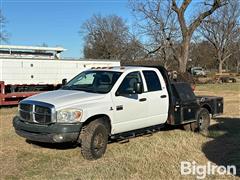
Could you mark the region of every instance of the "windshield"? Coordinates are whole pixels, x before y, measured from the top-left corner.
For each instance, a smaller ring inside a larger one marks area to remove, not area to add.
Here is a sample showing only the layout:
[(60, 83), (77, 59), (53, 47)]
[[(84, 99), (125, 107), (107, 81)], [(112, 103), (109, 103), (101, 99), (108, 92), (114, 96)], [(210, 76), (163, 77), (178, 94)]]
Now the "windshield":
[(75, 77), (64, 86), (60, 89), (69, 90), (76, 90), (89, 92), (96, 93), (108, 93), (112, 88), (115, 83), (118, 79), (122, 73), (121, 72), (107, 71), (84, 71)]

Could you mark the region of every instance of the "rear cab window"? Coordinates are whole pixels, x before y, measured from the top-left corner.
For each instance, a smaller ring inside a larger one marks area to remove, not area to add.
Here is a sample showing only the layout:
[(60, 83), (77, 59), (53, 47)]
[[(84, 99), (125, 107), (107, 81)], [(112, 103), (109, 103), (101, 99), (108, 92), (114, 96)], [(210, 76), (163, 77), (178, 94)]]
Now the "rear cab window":
[(174, 83), (172, 84), (173, 90), (175, 91), (174, 95), (175, 94), (177, 95), (177, 99), (178, 97), (182, 102), (195, 101), (196, 101), (196, 97), (193, 91), (192, 90), (190, 85), (186, 83)]
[(142, 73), (143, 71), (144, 78), (145, 78), (148, 91), (149, 92), (157, 91), (162, 90), (162, 87), (158, 76), (156, 72), (151, 70), (143, 70)]

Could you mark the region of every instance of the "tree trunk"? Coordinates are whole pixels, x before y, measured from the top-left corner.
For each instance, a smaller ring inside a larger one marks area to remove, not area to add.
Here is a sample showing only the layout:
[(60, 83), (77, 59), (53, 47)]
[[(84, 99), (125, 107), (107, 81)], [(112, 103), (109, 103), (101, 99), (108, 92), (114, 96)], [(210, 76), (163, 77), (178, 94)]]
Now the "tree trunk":
[(169, 68), (169, 65), (167, 61), (165, 61), (164, 64), (164, 68), (167, 69)]
[(237, 67), (236, 69), (237, 75), (239, 73), (240, 61), (238, 59), (237, 63)]
[(218, 73), (221, 74), (222, 74), (223, 63), (221, 51), (218, 51), (217, 55), (218, 57)]
[(223, 62), (221, 61), (219, 61), (219, 64), (218, 71), (221, 75), (222, 73)]
[(191, 38), (189, 34), (188, 36), (183, 39), (180, 51), (179, 60), (179, 70), (181, 73), (185, 73), (187, 68), (187, 64), (189, 55), (189, 50), (190, 40)]

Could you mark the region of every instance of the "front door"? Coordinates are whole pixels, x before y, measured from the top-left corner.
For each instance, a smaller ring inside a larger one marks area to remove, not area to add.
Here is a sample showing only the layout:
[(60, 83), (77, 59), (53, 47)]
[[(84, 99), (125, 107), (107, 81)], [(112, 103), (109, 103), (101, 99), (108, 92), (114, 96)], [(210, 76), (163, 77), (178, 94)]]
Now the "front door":
[(114, 98), (113, 97), (114, 109), (114, 113), (115, 119), (113, 125), (112, 125), (114, 135), (115, 134), (132, 130), (137, 129), (142, 127), (146, 127), (146, 119), (148, 115), (148, 102), (146, 98), (144, 93), (140, 94), (136, 94), (132, 93), (134, 90), (134, 84), (138, 82), (142, 83), (142, 78), (140, 72), (136, 71), (138, 72), (132, 72), (127, 75), (123, 80), (118, 89)]

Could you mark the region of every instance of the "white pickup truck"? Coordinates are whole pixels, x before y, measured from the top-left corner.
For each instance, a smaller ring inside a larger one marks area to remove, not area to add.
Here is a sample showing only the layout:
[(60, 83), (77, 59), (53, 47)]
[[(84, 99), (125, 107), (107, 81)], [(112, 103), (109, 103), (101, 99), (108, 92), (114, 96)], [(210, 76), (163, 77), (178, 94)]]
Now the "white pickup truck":
[(218, 114), (223, 112), (223, 99), (220, 97), (196, 97), (191, 88), (187, 83), (171, 83), (168, 77), (167, 72), (163, 67), (106, 67), (104, 68), (93, 68), (81, 73), (64, 85), (61, 89), (32, 96), (20, 102), (19, 107), (19, 115), (13, 119), (13, 125), (17, 134), (30, 140), (35, 141), (52, 143), (69, 142), (76, 142), (80, 143), (82, 155), (87, 159), (98, 159), (105, 153), (107, 145), (109, 139), (119, 137), (126, 133), (135, 132), (148, 128), (168, 123), (174, 125), (179, 124), (183, 124), (185, 128), (189, 128), (194, 131), (203, 131), (207, 130), (210, 119), (209, 114)]

